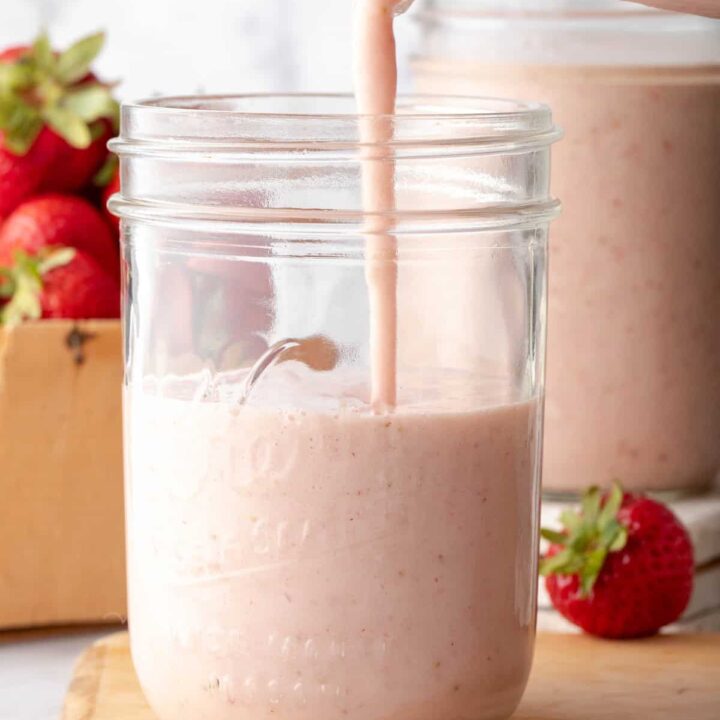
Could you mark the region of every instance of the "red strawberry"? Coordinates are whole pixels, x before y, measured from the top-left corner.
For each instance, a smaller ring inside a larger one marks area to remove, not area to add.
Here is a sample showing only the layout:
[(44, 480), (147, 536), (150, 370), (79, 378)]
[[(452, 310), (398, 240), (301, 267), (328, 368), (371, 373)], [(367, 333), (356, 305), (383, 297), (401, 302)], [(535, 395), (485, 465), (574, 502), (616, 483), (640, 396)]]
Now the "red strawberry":
[(105, 272), (89, 254), (68, 248), (43, 249), (37, 256), (31, 256), (21, 251), (17, 252), (12, 265), (0, 268), (0, 296), (7, 298), (0, 317), (3, 324), (12, 325), (27, 319), (50, 318), (84, 319), (111, 318), (120, 317), (120, 295), (118, 282)]
[(36, 192), (40, 185), (48, 167), (52, 164), (60, 149), (61, 140), (52, 132), (46, 129), (40, 133), (27, 154), (19, 155), (4, 147), (5, 135), (0, 130), (0, 223), (22, 202)]
[(119, 218), (111, 213), (108, 209), (107, 205), (112, 195), (120, 191), (120, 180), (119, 169), (116, 168), (114, 173), (111, 179), (104, 189), (102, 195), (102, 207), (107, 218), (113, 227), (119, 230)]
[(0, 263), (7, 264), (11, 262), (15, 251), (22, 250), (31, 255), (35, 255), (43, 248), (60, 246), (76, 248), (92, 257), (113, 278), (119, 277), (119, 258), (117, 244), (110, 229), (99, 211), (85, 200), (78, 197), (58, 194), (48, 194), (25, 201), (10, 215), (0, 229)]
[(0, 63), (8, 63), (13, 62), (19, 59), (24, 55), (30, 52), (31, 48), (28, 46), (15, 46), (13, 47), (7, 48), (0, 53)]
[(102, 167), (109, 154), (107, 143), (115, 134), (109, 122), (95, 126), (94, 133), (98, 135), (87, 148), (81, 149), (74, 148), (66, 142), (62, 141), (62, 149), (48, 168), (41, 187), (42, 191), (76, 192), (87, 186)]
[(555, 608), (565, 617), (588, 633), (609, 638), (628, 638), (652, 635), (662, 627), (676, 620), (686, 608), (692, 591), (694, 566), (692, 544), (685, 528), (665, 505), (644, 496), (624, 493), (617, 485), (603, 498), (597, 488), (591, 488), (584, 497), (581, 514), (566, 510), (561, 517), (565, 530), (561, 533), (543, 529), (543, 536), (552, 543), (541, 563), (541, 574), (546, 576), (546, 587)]
[[(22, 186), (30, 184), (47, 189), (76, 191), (86, 185), (107, 157), (106, 143), (117, 120), (118, 108), (109, 86), (100, 82), (90, 71), (90, 65), (102, 48), (104, 36), (99, 33), (79, 41), (63, 52), (54, 53), (46, 36), (41, 35), (30, 48), (13, 48), (5, 52), (0, 60), (0, 127), (3, 151), (19, 156), (30, 153), (41, 133), (47, 132), (54, 136), (57, 143), (56, 152), (47, 159), (41, 179), (34, 174)], [(11, 182), (1, 179), (3, 170), (0, 166), (0, 187)]]
[(92, 257), (82, 252), (77, 252), (70, 263), (53, 270), (46, 275), (41, 298), (42, 316), (46, 318), (117, 318), (120, 314), (120, 294), (118, 281), (106, 273), (102, 269)]

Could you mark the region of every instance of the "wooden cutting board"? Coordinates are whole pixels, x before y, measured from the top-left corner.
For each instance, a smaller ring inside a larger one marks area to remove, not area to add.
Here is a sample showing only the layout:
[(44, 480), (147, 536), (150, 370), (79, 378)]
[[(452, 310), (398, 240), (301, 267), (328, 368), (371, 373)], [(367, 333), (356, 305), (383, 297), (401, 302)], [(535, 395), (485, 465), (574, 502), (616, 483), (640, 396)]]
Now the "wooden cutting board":
[[(584, 636), (541, 634), (538, 639), (534, 668), (526, 695), (513, 720), (718, 720), (720, 716), (720, 634), (662, 636), (646, 640), (617, 642), (598, 640)], [(126, 633), (117, 633), (95, 643), (80, 658), (66, 699), (62, 720), (155, 720), (143, 697), (131, 664)]]

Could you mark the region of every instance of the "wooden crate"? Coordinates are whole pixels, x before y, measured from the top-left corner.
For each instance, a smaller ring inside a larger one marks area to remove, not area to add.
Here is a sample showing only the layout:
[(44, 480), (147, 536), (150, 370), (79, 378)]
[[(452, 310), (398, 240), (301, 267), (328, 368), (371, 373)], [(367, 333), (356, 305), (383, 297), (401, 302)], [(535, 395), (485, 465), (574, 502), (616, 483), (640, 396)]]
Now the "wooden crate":
[(79, 622), (116, 621), (126, 613), (122, 473), (122, 431), (121, 404), (122, 354), (120, 322), (109, 321), (39, 321), (0, 331), (0, 555), (0, 628)]

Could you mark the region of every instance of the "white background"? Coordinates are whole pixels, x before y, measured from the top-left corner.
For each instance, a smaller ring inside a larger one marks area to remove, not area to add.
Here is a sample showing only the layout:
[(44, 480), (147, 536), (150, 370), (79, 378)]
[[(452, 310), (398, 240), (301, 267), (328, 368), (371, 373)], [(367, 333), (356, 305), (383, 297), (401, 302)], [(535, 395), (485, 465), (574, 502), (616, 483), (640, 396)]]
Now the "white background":
[[(133, 99), (158, 93), (231, 92), (282, 90), (314, 90), (337, 91), (351, 89), (350, 27), (353, 0), (0, 0), (0, 47), (28, 42), (42, 26), (49, 30), (53, 43), (62, 47), (74, 39), (98, 29), (108, 30), (108, 44), (97, 67), (104, 78), (123, 80), (118, 92), (123, 99)], [(414, 33), (414, 24), (407, 19), (398, 23), (402, 59), (407, 57)]]

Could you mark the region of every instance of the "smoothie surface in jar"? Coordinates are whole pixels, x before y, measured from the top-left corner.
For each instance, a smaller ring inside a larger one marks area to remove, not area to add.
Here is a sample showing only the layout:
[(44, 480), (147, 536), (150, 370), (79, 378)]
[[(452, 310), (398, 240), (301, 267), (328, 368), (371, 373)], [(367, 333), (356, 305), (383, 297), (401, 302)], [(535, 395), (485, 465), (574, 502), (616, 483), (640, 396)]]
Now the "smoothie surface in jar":
[(459, 59), (424, 59), (417, 62), (416, 74), (420, 90), (532, 98), (549, 104), (566, 135), (553, 154), (553, 189), (563, 201), (563, 212), (553, 228), (550, 250), (546, 410), (542, 488), (555, 493), (578, 492), (590, 484), (605, 486), (618, 479), (629, 490), (672, 491), (701, 489), (710, 483), (720, 466), (720, 245), (717, 234), (720, 227), (720, 66), (604, 66), (483, 64)]
[(519, 701), (530, 668), (534, 622), (534, 522), (537, 403), (531, 400), (485, 406), (473, 397), (468, 402), (407, 406), (390, 415), (376, 415), (367, 402), (336, 412), (244, 405), (222, 400), (200, 402), (137, 391), (126, 396), (130, 454), (127, 511), (129, 534), (130, 612), (134, 663), (150, 703), (161, 718), (229, 720), (247, 716), (256, 720), (346, 717), (350, 720), (429, 720), (439, 717), (467, 717), (480, 720), (509, 716)]

